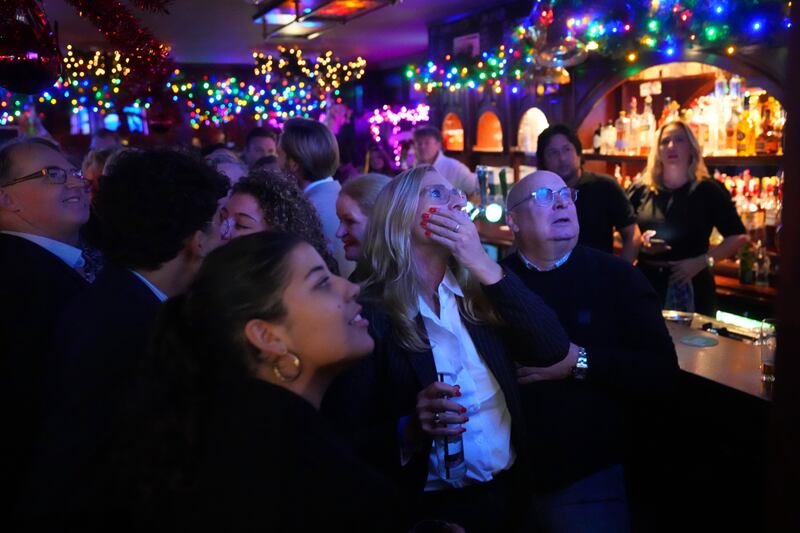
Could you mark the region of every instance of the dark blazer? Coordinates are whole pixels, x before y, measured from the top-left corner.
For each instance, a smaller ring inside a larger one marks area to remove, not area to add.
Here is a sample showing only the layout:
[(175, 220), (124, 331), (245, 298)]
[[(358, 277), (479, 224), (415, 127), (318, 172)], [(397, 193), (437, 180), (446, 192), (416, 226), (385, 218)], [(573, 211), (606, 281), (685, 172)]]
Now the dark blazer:
[[(378, 305), (366, 303), (362, 313), (370, 322), (370, 333), (377, 341), (373, 355), (346, 373), (334, 383), (324, 401), (323, 412), (334, 420), (338, 428), (347, 434), (363, 458), (397, 481), (407, 493), (409, 499), (422, 493), (427, 478), (428, 452), (430, 443), (405, 466), (401, 468), (398, 426), (400, 419), (415, 413), (416, 394), (436, 380), (436, 370), (432, 351), (411, 352), (401, 347), (395, 340), (389, 319)], [(529, 292), (516, 276), (509, 272), (502, 280), (483, 289), (505, 322), (504, 327), (464, 322), (477, 349), (503, 391), (512, 420), (511, 438), (519, 459), (524, 463), (524, 425), (514, 363), (549, 365), (561, 360), (567, 353), (569, 342), (554, 313), (535, 295)]]
[(249, 379), (224, 394), (207, 426), (207, 444), (199, 462), (195, 503), (189, 507), (190, 521), (197, 520), (201, 530), (240, 531), (308, 532), (313, 531), (399, 531), (397, 512), (406, 508), (389, 482), (361, 461), (334, 435), (327, 423), (307, 401), (280, 387), (255, 379)]
[(7, 497), (0, 497), (0, 515), (13, 504), (29, 468), (36, 431), (41, 420), (41, 392), (45, 353), (49, 348), (55, 321), (68, 301), (90, 286), (78, 273), (53, 254), (36, 244), (19, 237), (0, 233), (0, 392), (0, 416), (6, 429), (0, 443), (0, 477), (6, 490), (12, 493)]
[(45, 420), (36, 452), (36, 459), (31, 478), (31, 492), (25, 503), (28, 510), (54, 512), (80, 511), (93, 500), (92, 490), (96, 472), (123, 409), (132, 397), (142, 356), (146, 351), (153, 324), (161, 302), (144, 283), (128, 270), (108, 264), (89, 289), (64, 310), (55, 331), (55, 348), (51, 355), (46, 386)]

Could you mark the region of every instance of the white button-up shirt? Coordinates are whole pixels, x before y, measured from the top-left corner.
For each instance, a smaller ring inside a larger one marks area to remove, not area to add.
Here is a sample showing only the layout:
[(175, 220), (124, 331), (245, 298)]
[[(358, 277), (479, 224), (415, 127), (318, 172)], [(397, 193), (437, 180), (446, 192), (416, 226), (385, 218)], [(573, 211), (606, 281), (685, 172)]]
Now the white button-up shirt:
[(457, 188), (468, 194), (478, 191), (479, 187), (477, 176), (465, 165), (458, 160), (447, 156), (440, 151), (432, 165), (441, 175), (447, 179)]
[(465, 415), (470, 419), (464, 426), (468, 430), (462, 434), (467, 472), (465, 479), (455, 482), (448, 482), (438, 477), (438, 459), (435, 449), (435, 440), (429, 458), (429, 473), (425, 491), (465, 486), (477, 481), (484, 482), (493, 479), (493, 475), (511, 467), (516, 457), (511, 442), (511, 418), (502, 389), (478, 352), (459, 314), (457, 297), (463, 298), (463, 293), (454, 275), (448, 270), (438, 289), (440, 317), (421, 299), (417, 300), (432, 350), (437, 373), (445, 373), (455, 376), (454, 383), (460, 385), (461, 396), (450, 398), (467, 409)]

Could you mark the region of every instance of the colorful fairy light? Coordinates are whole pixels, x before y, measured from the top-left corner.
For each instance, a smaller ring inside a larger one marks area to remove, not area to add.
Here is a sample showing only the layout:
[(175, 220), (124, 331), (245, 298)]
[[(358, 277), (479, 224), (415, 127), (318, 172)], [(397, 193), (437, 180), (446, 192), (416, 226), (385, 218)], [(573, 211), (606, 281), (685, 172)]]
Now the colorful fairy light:
[(447, 57), (442, 62), (433, 60), (423, 65), (408, 65), (405, 74), (415, 90), (429, 93), (442, 90), (451, 92), (463, 89), (501, 93), (508, 89), (515, 95), (521, 90), (535, 88), (537, 95), (557, 91), (558, 83), (541, 83), (542, 78), (556, 78), (555, 72), (543, 73), (538, 64), (541, 50), (535, 42), (535, 35), (549, 26), (549, 43), (556, 34), (563, 42), (586, 43), (583, 50), (636, 63), (645, 52), (659, 54), (671, 59), (681, 55), (687, 48), (702, 49), (732, 55), (738, 46), (749, 44), (784, 46), (787, 38), (786, 32), (791, 27), (790, 14), (792, 3), (784, 0), (750, 0), (744, 3), (725, 0), (699, 0), (635, 2), (584, 0), (538, 0), (531, 15), (512, 31), (501, 46), (484, 52), (475, 58)]
[[(258, 79), (247, 81), (234, 77), (218, 77), (211, 75), (189, 76), (177, 68), (172, 71), (163, 89), (172, 101), (180, 104), (188, 115), (190, 126), (194, 129), (225, 124), (242, 115), (251, 117), (255, 120), (275, 120), (279, 122), (294, 116), (310, 117), (324, 109), (331, 102), (341, 102), (341, 91), (349, 84), (362, 78), (366, 64), (362, 57), (347, 63), (341, 62), (329, 51), (310, 61), (305, 59), (298, 48), (280, 48), (280, 57), (267, 56), (258, 52), (253, 53)], [(29, 102), (53, 106), (66, 104), (75, 115), (85, 109), (102, 114), (117, 110), (123, 101), (148, 109), (150, 101), (134, 99), (120, 91), (121, 81), (131, 73), (128, 59), (118, 52), (82, 54), (68, 45), (64, 60), (65, 76), (49, 89), (34, 97), (18, 96), (0, 91), (0, 126), (15, 122), (24, 113)]]
[[(401, 147), (398, 138), (404, 128), (408, 130), (422, 123), (427, 123), (430, 119), (430, 107), (426, 104), (422, 103), (413, 108), (402, 106), (398, 111), (394, 111), (390, 106), (386, 105), (375, 109), (369, 118), (370, 132), (375, 142), (379, 144), (388, 143), (391, 147), (395, 156), (395, 162), (399, 164), (401, 156)], [(387, 139), (382, 138), (382, 131), (387, 125), (391, 125), (391, 132)]]

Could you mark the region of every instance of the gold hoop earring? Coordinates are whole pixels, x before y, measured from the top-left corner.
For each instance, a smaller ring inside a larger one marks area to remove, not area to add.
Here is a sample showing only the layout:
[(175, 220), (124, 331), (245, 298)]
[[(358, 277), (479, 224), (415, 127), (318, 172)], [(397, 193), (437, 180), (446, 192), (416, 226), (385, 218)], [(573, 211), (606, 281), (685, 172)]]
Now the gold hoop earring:
[(272, 370), (276, 377), (281, 381), (285, 383), (290, 383), (298, 379), (302, 372), (302, 363), (300, 359), (297, 355), (287, 351), (282, 357), (285, 356), (290, 358), (295, 372), (292, 376), (288, 376), (281, 371), (279, 364), (277, 360), (272, 363)]

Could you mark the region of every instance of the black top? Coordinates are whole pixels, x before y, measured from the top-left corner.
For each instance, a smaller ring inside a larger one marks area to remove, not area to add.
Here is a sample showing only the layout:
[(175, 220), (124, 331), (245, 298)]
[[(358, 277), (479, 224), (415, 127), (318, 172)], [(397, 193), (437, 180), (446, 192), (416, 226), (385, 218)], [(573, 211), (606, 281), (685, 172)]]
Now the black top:
[(515, 253), (501, 262), (520, 276), (524, 283), (554, 310), (573, 343), (586, 348), (589, 364), (589, 376), (584, 382), (571, 379), (538, 382), (521, 386), (523, 406), (527, 420), (533, 484), (536, 489), (546, 491), (562, 487), (590, 474), (623, 461), (627, 408), (634, 404), (651, 405), (648, 400), (671, 389), (678, 370), (677, 358), (672, 341), (661, 315), (658, 298), (647, 280), (630, 264), (616, 257), (578, 245), (564, 264), (554, 270), (542, 272), (528, 269)]
[(195, 505), (191, 506), (189, 520), (196, 520), (200, 530), (212, 530), (211, 524), (221, 531), (268, 531), (283, 532), (340, 531), (395, 531), (399, 522), (396, 513), (406, 508), (397, 498), (394, 489), (387, 481), (358, 460), (339, 440), (313, 407), (303, 399), (284, 389), (256, 379), (248, 379), (221, 399), (207, 427), (207, 445), (200, 457)]
[(141, 357), (145, 354), (160, 301), (146, 285), (127, 269), (107, 265), (91, 287), (64, 309), (54, 331), (54, 348), (49, 360), (45, 394), (45, 419), (30, 483), (31, 487), (24, 506), (29, 511), (78, 513), (95, 507), (97, 478), (116, 427), (123, 422), (120, 415), (130, 402), (135, 389)]
[(619, 230), (636, 222), (636, 217), (630, 202), (622, 188), (615, 179), (607, 175), (583, 171), (576, 187), (579, 192), (576, 207), (580, 228), (579, 243), (609, 253), (613, 253), (613, 233), (615, 228)]
[(652, 192), (642, 183), (634, 184), (629, 190), (629, 195), (637, 216), (637, 221), (641, 231), (656, 230), (656, 238), (662, 238), (673, 248), (669, 251), (649, 258), (656, 260), (676, 260), (694, 257), (707, 253), (709, 246), (709, 239), (714, 227), (725, 237), (747, 233), (728, 192), (723, 185), (712, 179), (705, 179), (699, 181), (691, 182), (673, 191), (663, 188)]
[(42, 376), (45, 366), (44, 358), (51, 342), (54, 324), (61, 311), (70, 299), (89, 287), (88, 283), (73, 269), (56, 256), (37, 244), (16, 236), (0, 233), (0, 392), (0, 416), (7, 431), (0, 441), (0, 476), (6, 491), (12, 493), (7, 497), (0, 497), (0, 515), (6, 518), (8, 506), (13, 505), (30, 465), (35, 437), (41, 418), (41, 398)]

